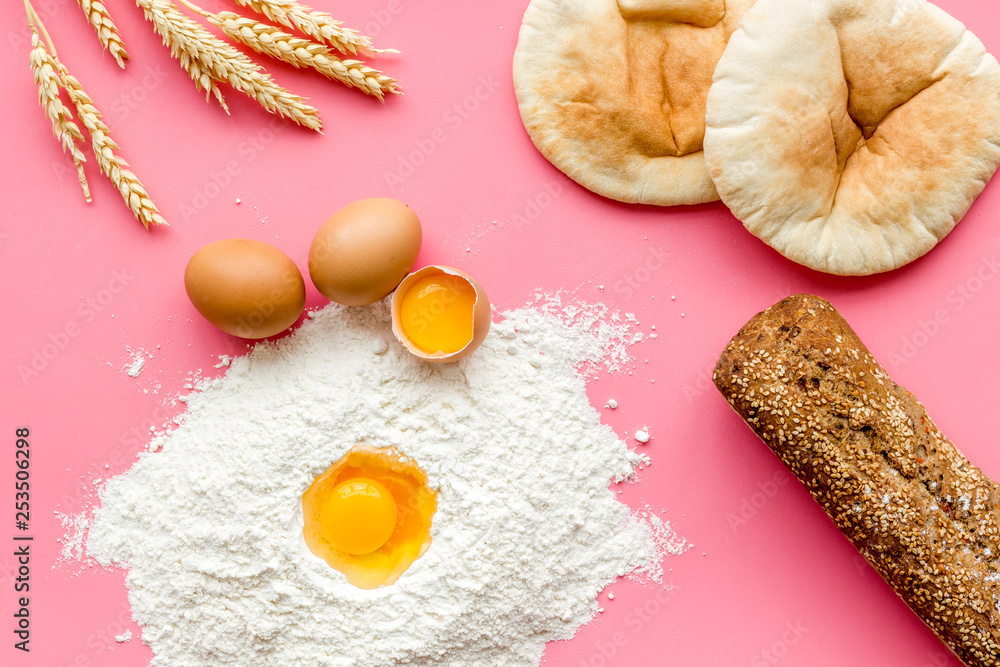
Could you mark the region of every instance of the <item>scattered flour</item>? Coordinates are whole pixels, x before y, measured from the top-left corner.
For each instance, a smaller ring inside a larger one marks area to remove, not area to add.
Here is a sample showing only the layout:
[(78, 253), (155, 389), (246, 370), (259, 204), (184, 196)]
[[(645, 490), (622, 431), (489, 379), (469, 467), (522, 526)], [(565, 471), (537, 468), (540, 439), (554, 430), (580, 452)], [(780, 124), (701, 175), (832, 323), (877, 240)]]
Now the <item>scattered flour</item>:
[(115, 641), (120, 644), (125, 643), (132, 639), (132, 635), (131, 630), (126, 629), (124, 633), (115, 636)]
[(59, 562), (79, 561), (83, 558), (85, 540), (90, 523), (89, 517), (86, 512), (71, 515), (55, 512), (56, 516), (59, 520), (63, 528), (64, 534)]
[[(367, 667), (402, 665), (490, 667), (538, 665), (546, 642), (568, 638), (599, 612), (597, 596), (614, 578), (630, 574), (660, 582), (664, 556), (683, 552), (687, 546), (663, 519), (648, 510), (629, 511), (608, 484), (628, 480), (647, 458), (628, 450), (589, 404), (581, 373), (600, 365), (616, 370), (629, 362), (628, 346), (639, 339), (628, 321), (608, 315), (606, 309), (539, 295), (533, 307), (506, 313), (477, 352), (457, 364), (430, 365), (413, 358), (394, 342), (384, 350), (377, 340), (392, 340), (386, 302), (362, 310), (331, 306), (313, 313), (289, 338), (258, 344), (249, 355), (234, 358), (224, 378), (203, 381), (187, 399), (188, 412), (175, 431), (157, 436), (130, 471), (107, 482), (86, 543), (88, 553), (102, 564), (126, 567), (130, 604), (158, 667), (309, 665)], [(430, 548), (393, 586), (367, 591), (356, 589), (304, 546), (300, 496), (316, 476), (358, 443), (395, 447), (417, 460), (439, 495)]]
[(131, 354), (129, 363), (121, 369), (130, 377), (135, 378), (139, 376), (143, 368), (145, 361), (145, 351), (141, 349), (135, 351), (128, 349), (130, 356)]

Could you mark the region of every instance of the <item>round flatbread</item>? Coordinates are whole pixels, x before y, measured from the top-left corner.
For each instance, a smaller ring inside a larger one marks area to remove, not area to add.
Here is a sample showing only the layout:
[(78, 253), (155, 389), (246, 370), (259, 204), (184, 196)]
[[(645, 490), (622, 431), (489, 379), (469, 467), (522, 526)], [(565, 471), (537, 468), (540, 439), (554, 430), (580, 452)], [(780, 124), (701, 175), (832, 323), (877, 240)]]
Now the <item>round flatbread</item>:
[(521, 116), (528, 133), (540, 152), (566, 175), (592, 191), (619, 201), (662, 205), (695, 204), (719, 199), (706, 167), (702, 150), (705, 124), (705, 101), (714, 68), (740, 18), (754, 0), (533, 0), (525, 13), (514, 58), (514, 84)]
[(717, 67), (707, 103), (706, 161), (721, 198), (748, 230), (788, 258), (819, 271), (843, 275), (866, 275), (898, 268), (931, 250), (962, 218), (1000, 163), (1000, 66), (974, 35), (953, 17), (922, 0), (760, 0), (745, 15)]

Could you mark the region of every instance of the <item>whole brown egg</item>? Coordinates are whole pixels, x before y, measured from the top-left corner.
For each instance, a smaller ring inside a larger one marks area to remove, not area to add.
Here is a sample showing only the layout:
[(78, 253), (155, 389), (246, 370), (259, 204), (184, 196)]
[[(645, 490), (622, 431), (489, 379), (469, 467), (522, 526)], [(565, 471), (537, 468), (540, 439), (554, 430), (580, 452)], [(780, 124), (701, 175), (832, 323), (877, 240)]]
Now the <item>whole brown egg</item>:
[(379, 301), (391, 293), (412, 268), (419, 252), (422, 238), (421, 225), (415, 212), (405, 204), (392, 198), (371, 198), (353, 202), (334, 213), (319, 229), (310, 247), (308, 266), (312, 281), (318, 290), (331, 301), (350, 306), (363, 306)]
[(215, 241), (198, 250), (188, 262), (184, 278), (186, 291), (193, 305), (209, 322), (226, 333), (249, 339), (259, 339), (276, 335), (294, 324), (303, 311), (305, 300), (305, 287), (301, 273), (293, 261), (279, 249), (261, 241), (237, 238)]

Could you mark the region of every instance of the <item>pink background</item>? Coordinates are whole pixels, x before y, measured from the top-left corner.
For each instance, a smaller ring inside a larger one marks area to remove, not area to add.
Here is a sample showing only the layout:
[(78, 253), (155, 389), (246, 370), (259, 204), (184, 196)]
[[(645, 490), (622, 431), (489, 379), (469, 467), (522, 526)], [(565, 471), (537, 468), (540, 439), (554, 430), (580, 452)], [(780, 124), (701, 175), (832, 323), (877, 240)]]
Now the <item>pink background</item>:
[[(1000, 186), (992, 182), (961, 225), (927, 257), (888, 275), (863, 279), (833, 278), (793, 265), (750, 236), (721, 204), (669, 210), (616, 204), (565, 181), (533, 148), (518, 119), (509, 66), (526, 0), (481, 3), (401, 0), (316, 1), (312, 4), (372, 33), (376, 43), (403, 51), (379, 62), (402, 81), (406, 94), (383, 105), (323, 79), (273, 63), (269, 69), (281, 83), (310, 98), (326, 120), (324, 137), (278, 122), (236, 92), (227, 92), (232, 116), (203, 100), (128, 0), (107, 0), (133, 58), (124, 73), (101, 50), (73, 0), (38, 2), (62, 57), (104, 111), (120, 145), (173, 226), (148, 234), (132, 219), (112, 187), (88, 164), (94, 203), (88, 206), (35, 98), (20, 2), (0, 5), (4, 83), (0, 274), (4, 303), (0, 489), (0, 664), (144, 666), (152, 654), (137, 638), (118, 647), (112, 637), (127, 628), (140, 635), (127, 610), (123, 572), (56, 564), (63, 529), (54, 513), (75, 514), (89, 505), (96, 479), (128, 470), (153, 424), (160, 425), (177, 410), (168, 403), (194, 370), (213, 375), (218, 355), (243, 352), (243, 345), (202, 321), (185, 298), (181, 276), (188, 257), (206, 242), (233, 235), (265, 240), (288, 252), (304, 270), (308, 244), (321, 222), (338, 207), (364, 196), (396, 195), (418, 210), (426, 237), (419, 262), (452, 264), (474, 273), (500, 311), (527, 303), (536, 289), (562, 290), (636, 314), (645, 332), (655, 326), (659, 337), (636, 346), (633, 373), (602, 377), (588, 386), (595, 407), (614, 397), (621, 407), (602, 416), (623, 438), (648, 425), (653, 466), (620, 492), (625, 503), (659, 509), (696, 547), (666, 563), (674, 594), (624, 580), (613, 585), (614, 601), (601, 596), (605, 612), (570, 641), (549, 645), (545, 664), (570, 667), (613, 665), (954, 665), (958, 663), (862, 560), (802, 488), (729, 409), (710, 383), (710, 369), (727, 340), (755, 313), (786, 295), (808, 290), (833, 300), (895, 379), (918, 395), (941, 426), (974, 463), (1000, 478), (1000, 453), (995, 442), (997, 352)], [(14, 429), (32, 428), (32, 651), (28, 657), (11, 649)], [(976, 30), (991, 51), (1000, 51), (996, 10), (988, 0), (942, 0), (939, 4)], [(152, 353), (138, 379), (125, 375), (129, 347)], [(325, 303), (309, 284), (308, 307)], [(37, 355), (38, 375), (20, 376)], [(402, 175), (394, 191), (385, 174)]]

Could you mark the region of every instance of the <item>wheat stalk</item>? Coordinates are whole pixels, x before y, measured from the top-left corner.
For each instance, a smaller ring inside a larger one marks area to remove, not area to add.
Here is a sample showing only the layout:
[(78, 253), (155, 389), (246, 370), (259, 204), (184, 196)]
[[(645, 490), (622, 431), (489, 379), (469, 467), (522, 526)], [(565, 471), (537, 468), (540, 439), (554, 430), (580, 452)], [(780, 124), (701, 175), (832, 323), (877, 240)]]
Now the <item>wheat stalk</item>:
[[(78, 175), (88, 202), (91, 198), (83, 169), (84, 155), (76, 145), (83, 137), (70, 112), (59, 97), (60, 89), (65, 89), (91, 139), (91, 146), (101, 171), (110, 178), (137, 219), (148, 229), (150, 225), (167, 225), (165, 221), (133, 172), (127, 169), (127, 163), (115, 153), (120, 147), (110, 138), (110, 131), (99, 112), (78, 81), (59, 60), (54, 44), (29, 0), (23, 0), (32, 35), (31, 67), (39, 88), (39, 98), (53, 123), (53, 130), (65, 149), (72, 153), (78, 170)], [(45, 37), (43, 42), (39, 33)]]
[(319, 42), (330, 46), (341, 52), (354, 55), (358, 53), (375, 53), (382, 51), (373, 48), (370, 38), (354, 30), (343, 27), (341, 22), (335, 20), (331, 15), (300, 4), (295, 0), (233, 0), (239, 5), (249, 8), (273, 22), (297, 30)]
[(64, 66), (60, 65), (62, 80), (83, 124), (87, 129), (91, 139), (92, 150), (102, 173), (112, 181), (137, 220), (148, 229), (150, 225), (163, 225), (167, 224), (136, 175), (128, 167), (128, 163), (115, 152), (121, 149), (110, 135), (110, 130), (103, 120), (103, 116), (94, 105), (92, 100), (83, 89), (78, 79), (69, 73)]
[(135, 0), (173, 55), (177, 59), (199, 87), (215, 93), (218, 99), (222, 94), (217, 91), (216, 84), (224, 82), (253, 98), (268, 111), (286, 117), (307, 128), (318, 131), (322, 126), (317, 110), (304, 102), (303, 98), (276, 84), (262, 68), (239, 50), (218, 38), (199, 23), (181, 12), (170, 0)]
[[(228, 115), (229, 110), (222, 93), (217, 84), (225, 78), (217, 78), (212, 71), (203, 67), (199, 48), (208, 48), (198, 43), (198, 30), (203, 28), (178, 11), (175, 7), (164, 8), (138, 0), (137, 5), (143, 9), (145, 17), (154, 25), (154, 29), (161, 37), (170, 50), (171, 55), (178, 60), (180, 64), (194, 82), (198, 90), (206, 90), (206, 100), (213, 95)], [(193, 28), (187, 24), (194, 24)]]
[(185, 0), (180, 0), (187, 6), (200, 13), (231, 39), (247, 46), (254, 50), (300, 68), (312, 68), (327, 77), (358, 89), (383, 101), (386, 93), (401, 94), (397, 82), (391, 78), (357, 60), (341, 60), (325, 45), (289, 34), (274, 26), (241, 16), (233, 12), (225, 11), (215, 14), (198, 9)]
[(125, 61), (129, 59), (129, 55), (124, 46), (121, 36), (108, 11), (100, 0), (78, 0), (80, 7), (84, 12), (102, 44), (111, 54), (121, 68), (125, 69)]
[(51, 120), (54, 135), (60, 142), (64, 151), (71, 155), (77, 170), (78, 178), (87, 202), (91, 201), (89, 186), (83, 168), (86, 158), (78, 146), (77, 141), (84, 141), (78, 125), (73, 121), (71, 110), (60, 99), (60, 86), (59, 65), (40, 38), (37, 30), (32, 23), (31, 51), (29, 56), (30, 64), (39, 93), (39, 101), (44, 109), (47, 117)]
[(186, 51), (179, 51), (176, 54), (171, 46), (171, 52), (191, 78), (195, 82), (197, 90), (206, 90), (206, 102), (210, 96), (214, 96), (226, 113), (229, 114), (229, 108), (215, 78), (208, 72), (203, 69), (200, 61), (196, 57), (192, 60), (192, 55)]

